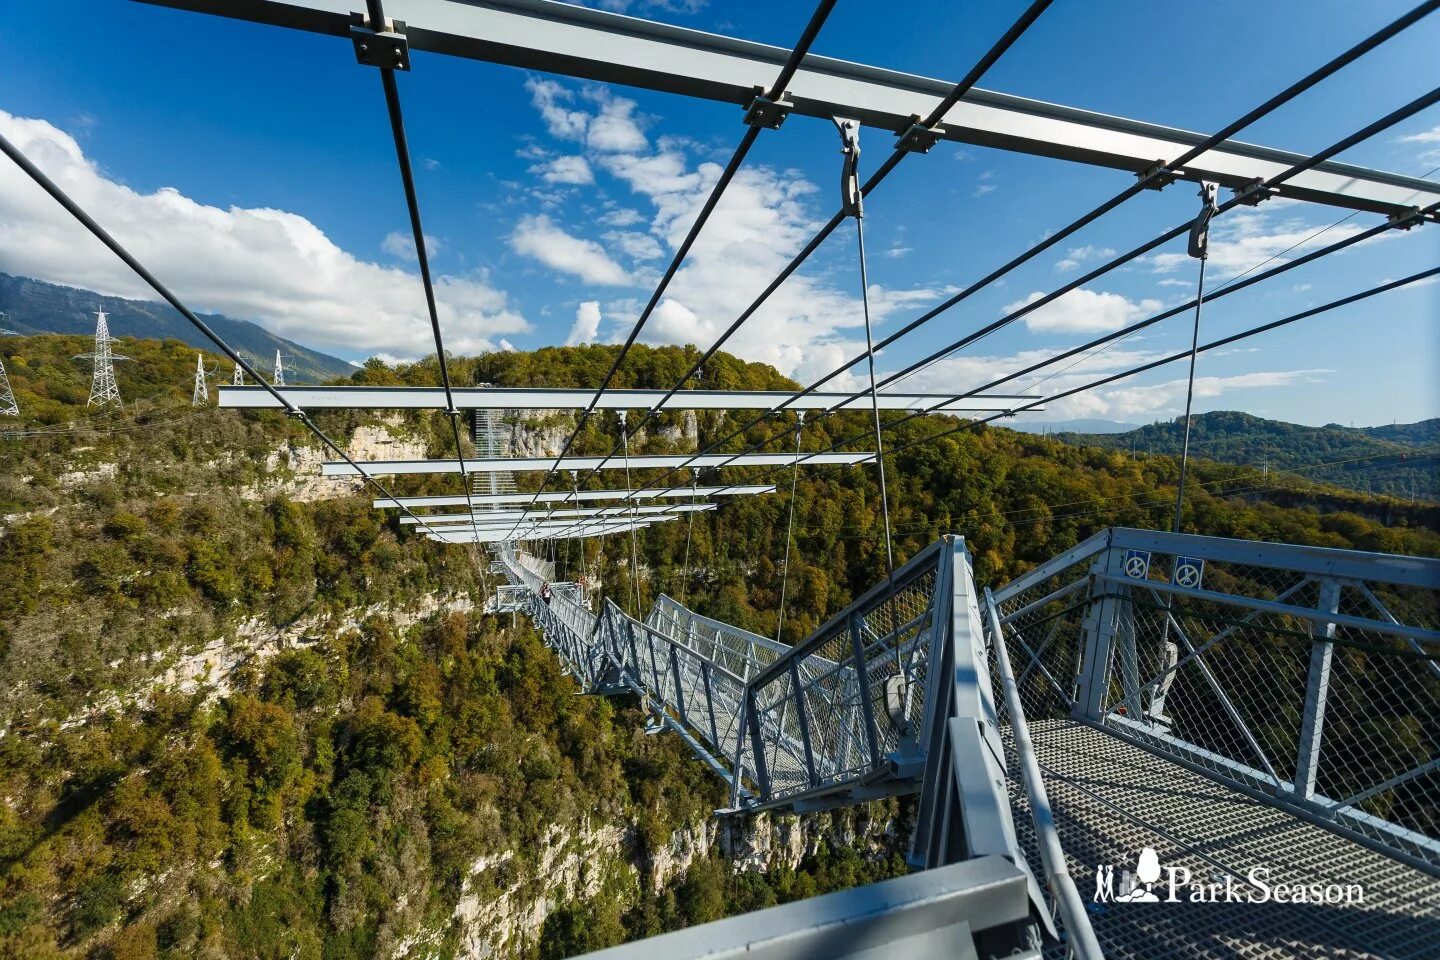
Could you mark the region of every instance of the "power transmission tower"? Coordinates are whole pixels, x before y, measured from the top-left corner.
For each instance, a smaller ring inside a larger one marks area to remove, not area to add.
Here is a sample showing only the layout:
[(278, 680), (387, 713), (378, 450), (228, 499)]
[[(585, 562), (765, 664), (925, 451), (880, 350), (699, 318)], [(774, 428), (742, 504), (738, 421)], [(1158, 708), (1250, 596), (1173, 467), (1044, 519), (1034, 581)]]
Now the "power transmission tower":
[(208, 406), (208, 391), (207, 376), (203, 364), (203, 355), (197, 351), (197, 365), (192, 396), (192, 406)]
[(281, 351), (277, 349), (275, 356), (273, 385), (279, 387), (285, 386), (283, 359)]
[[(19, 408), (8, 377), (2, 358), (0, 358), (0, 416), (19, 416)], [(19, 335), (14, 331), (0, 328), (0, 336), (9, 335)], [(7, 314), (0, 312), (0, 325), (7, 319)]]
[(113, 405), (123, 408), (123, 403), (114, 374), (113, 361), (131, 359), (112, 353), (111, 345), (119, 341), (109, 334), (106, 313), (98, 309), (94, 351), (90, 353), (77, 355), (74, 359), (91, 359), (93, 363), (92, 385), (87, 407)]
[(235, 365), (232, 377), (232, 386), (244, 386), (244, 378), (242, 370), (237, 362)]

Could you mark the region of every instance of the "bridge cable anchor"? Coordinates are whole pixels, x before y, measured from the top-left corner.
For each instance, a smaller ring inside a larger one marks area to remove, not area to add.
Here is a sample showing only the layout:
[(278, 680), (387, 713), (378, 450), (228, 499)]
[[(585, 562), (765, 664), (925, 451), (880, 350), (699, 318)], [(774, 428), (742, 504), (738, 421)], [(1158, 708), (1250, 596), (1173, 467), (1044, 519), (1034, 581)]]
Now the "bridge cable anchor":
[(1156, 191), (1162, 190), (1179, 179), (1180, 173), (1168, 167), (1162, 161), (1134, 174), (1143, 188)]
[(775, 130), (780, 128), (793, 109), (793, 103), (786, 99), (788, 92), (781, 94), (777, 99), (765, 95), (764, 88), (756, 87), (754, 96), (747, 107), (742, 121), (749, 126)]
[(364, 13), (352, 12), (350, 34), (357, 61), (361, 65), (406, 71), (411, 69), (408, 41), (405, 35), (406, 22), (387, 17), (379, 30), (375, 29)]

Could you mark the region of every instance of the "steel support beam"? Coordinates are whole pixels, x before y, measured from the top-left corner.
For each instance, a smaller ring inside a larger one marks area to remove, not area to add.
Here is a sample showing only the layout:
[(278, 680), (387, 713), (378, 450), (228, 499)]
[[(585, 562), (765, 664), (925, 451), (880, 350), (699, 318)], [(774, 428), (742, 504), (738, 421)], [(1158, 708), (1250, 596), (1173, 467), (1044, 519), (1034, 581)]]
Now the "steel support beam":
[(695, 504), (674, 504), (647, 506), (583, 509), (520, 511), (514, 510), (452, 514), (423, 515), (418, 517), (404, 516), (400, 518), (401, 525), (409, 526), (416, 525), (436, 526), (446, 524), (462, 523), (468, 526), (473, 521), (501, 521), (513, 524), (518, 521), (522, 523), (567, 520), (575, 524), (575, 518), (603, 518), (624, 519), (636, 515), (645, 516), (658, 514), (700, 512), (714, 510), (719, 505), (712, 503)]
[(372, 504), (378, 509), (403, 509), (436, 508), (458, 506), (511, 504), (592, 502), (610, 500), (697, 497), (756, 495), (775, 492), (775, 485), (734, 485), (687, 488), (646, 488), (628, 491), (622, 489), (610, 490), (581, 490), (577, 495), (570, 491), (541, 493), (538, 497), (532, 493), (477, 494), (468, 498), (462, 495), (450, 496), (422, 496), (375, 499)]
[[(744, 467), (780, 467), (794, 465), (798, 456), (789, 453), (743, 454), (631, 456), (628, 463), (630, 469), (695, 467), (701, 469), (723, 466)], [(452, 459), (411, 461), (363, 461), (357, 466), (345, 461), (329, 461), (322, 464), (322, 475), (328, 477), (359, 477), (361, 467), (367, 476), (410, 474), (462, 474), (459, 461)], [(505, 471), (547, 471), (557, 462), (555, 457), (466, 459), (464, 473), (481, 474)], [(873, 461), (873, 452), (846, 453), (800, 454), (798, 458), (804, 465), (854, 465)], [(557, 470), (626, 469), (626, 458), (616, 457), (562, 457)]]
[[(771, 82), (790, 52), (786, 49), (547, 0), (507, 0), (485, 3), (444, 0), (387, 0), (386, 13), (404, 22), (411, 51), (425, 51), (746, 106)], [(936, 131), (943, 139), (1131, 171), (1141, 172), (1204, 141), (1206, 135), (975, 88), (943, 117)], [(811, 54), (805, 57), (784, 94), (793, 113), (823, 118), (846, 116), (900, 134), (929, 112), (955, 87), (952, 83)], [(1385, 214), (1440, 202), (1440, 184), (1332, 161), (1300, 174), (1279, 189), (1280, 195)], [(141, 0), (148, 3), (325, 34), (348, 40), (352, 11), (364, 5), (357, 0)], [(1269, 178), (1304, 159), (1301, 154), (1231, 141), (1198, 158), (1178, 174), (1185, 180), (1213, 180), (1233, 189)]]
[[(789, 410), (870, 409), (869, 395), (859, 398), (847, 392), (815, 392), (802, 397), (792, 391), (679, 390), (665, 400), (668, 391), (644, 389), (605, 390), (596, 400), (595, 391), (582, 389), (481, 388), (451, 388), (457, 410), (584, 410), (594, 401), (596, 410), (770, 410), (784, 405)], [(218, 407), (238, 409), (284, 409), (287, 403), (306, 410), (337, 409), (445, 409), (445, 391), (440, 387), (303, 386), (280, 388), (281, 401), (259, 386), (220, 387)], [(881, 410), (924, 411), (936, 406), (935, 413), (1004, 412), (1042, 398), (1037, 396), (985, 395), (947, 401), (946, 394), (880, 393), (878, 400)], [(1031, 406), (1026, 412), (1043, 410)]]

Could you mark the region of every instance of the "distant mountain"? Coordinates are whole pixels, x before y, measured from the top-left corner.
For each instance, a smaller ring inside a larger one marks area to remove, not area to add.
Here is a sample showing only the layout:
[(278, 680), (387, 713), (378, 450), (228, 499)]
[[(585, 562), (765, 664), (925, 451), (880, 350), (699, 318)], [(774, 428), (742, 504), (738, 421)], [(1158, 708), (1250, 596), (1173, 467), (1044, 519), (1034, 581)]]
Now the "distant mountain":
[(1087, 434), (1108, 434), (1129, 432), (1135, 430), (1139, 425), (1134, 423), (1114, 421), (1096, 418), (1085, 418), (1055, 421), (1040, 421), (1028, 420), (1023, 417), (1018, 417), (1004, 425), (1023, 432), (1042, 434), (1068, 433)]
[[(1362, 491), (1417, 499), (1440, 500), (1440, 419), (1370, 428), (1353, 428), (1332, 424), (1318, 428), (1265, 419), (1239, 412), (1223, 411), (1194, 416), (1191, 438), (1191, 454), (1226, 463), (1297, 472), (1306, 478)], [(1058, 432), (1055, 438), (1076, 444), (1155, 454), (1178, 454), (1183, 443), (1183, 423), (1179, 417), (1171, 422), (1158, 422), (1123, 433), (1093, 432)]]
[[(97, 308), (107, 311), (110, 331), (115, 336), (161, 339), (172, 338), (205, 350), (214, 350), (214, 346), (180, 314), (167, 304), (104, 296), (86, 290), (0, 273), (0, 312), (7, 314), (4, 326), (19, 333), (93, 334)], [(322, 382), (352, 374), (355, 369), (350, 363), (279, 337), (252, 322), (232, 319), (218, 314), (199, 315), (244, 357), (258, 361), (257, 366), (268, 377), (277, 348), (283, 352), (287, 383)]]

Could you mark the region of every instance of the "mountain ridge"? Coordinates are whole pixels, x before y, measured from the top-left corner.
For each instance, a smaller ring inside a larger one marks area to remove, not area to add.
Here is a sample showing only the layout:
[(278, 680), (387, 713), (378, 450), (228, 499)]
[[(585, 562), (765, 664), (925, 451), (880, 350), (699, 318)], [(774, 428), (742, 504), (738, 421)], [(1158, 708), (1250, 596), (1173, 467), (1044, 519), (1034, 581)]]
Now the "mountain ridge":
[[(1419, 499), (1440, 500), (1440, 479), (1437, 475), (1436, 459), (1440, 454), (1440, 417), (1414, 423), (1355, 428), (1335, 424), (1313, 427), (1266, 419), (1238, 411), (1214, 411), (1193, 417), (1190, 448), (1191, 454), (1234, 465), (1300, 472), (1311, 479), (1361, 491)], [(1179, 454), (1183, 441), (1183, 418), (1160, 421), (1123, 433), (1056, 432), (1050, 436), (1071, 444), (1148, 454)]]
[[(174, 339), (203, 350), (214, 351), (214, 345), (168, 304), (103, 295), (82, 288), (50, 283), (39, 279), (0, 273), (0, 312), (7, 315), (3, 326), (21, 334), (93, 334), (97, 308), (107, 311), (110, 333), (116, 337), (131, 336), (141, 339)], [(269, 374), (276, 349), (283, 353), (288, 383), (321, 382), (350, 375), (356, 367), (348, 362), (274, 334), (255, 323), (218, 314), (198, 314), (229, 344)]]

